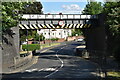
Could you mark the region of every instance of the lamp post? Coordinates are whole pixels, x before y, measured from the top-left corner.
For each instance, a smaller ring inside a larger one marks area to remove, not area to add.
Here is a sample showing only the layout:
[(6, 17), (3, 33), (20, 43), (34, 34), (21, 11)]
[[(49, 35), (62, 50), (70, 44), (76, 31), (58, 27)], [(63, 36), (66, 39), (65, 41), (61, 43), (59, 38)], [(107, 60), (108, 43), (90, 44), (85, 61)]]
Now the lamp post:
[(50, 39), (51, 41), (50, 36), (50, 28), (49, 31), (49, 47), (50, 45)]
[(26, 38), (27, 44), (27, 55), (28, 53), (28, 29), (27, 32), (27, 40)]
[(91, 1), (87, 0), (88, 4), (89, 4), (89, 2)]
[[(40, 38), (40, 34), (39, 36), (39, 46), (41, 50), (41, 48)], [(40, 28), (39, 31), (41, 30)]]

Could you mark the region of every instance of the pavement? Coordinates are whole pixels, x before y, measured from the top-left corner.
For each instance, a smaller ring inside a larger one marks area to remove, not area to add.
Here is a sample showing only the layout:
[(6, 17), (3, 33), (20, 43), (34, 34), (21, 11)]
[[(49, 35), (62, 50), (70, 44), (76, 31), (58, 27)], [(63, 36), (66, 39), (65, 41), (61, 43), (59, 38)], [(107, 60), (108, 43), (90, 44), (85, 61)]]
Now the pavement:
[(24, 65), (23, 65), (20, 67), (10, 72), (3, 72), (3, 74), (10, 74), (20, 72), (23, 70), (24, 70), (33, 65), (37, 63), (38, 57), (37, 56), (33, 56), (31, 60), (27, 63)]
[[(38, 56), (33, 56), (31, 60), (32, 61), (30, 61), (24, 65), (23, 65), (20, 67), (10, 72), (3, 72), (3, 74), (9, 74), (21, 72), (26, 69), (37, 63), (38, 59)], [(53, 46), (41, 49), (42, 50), (37, 50), (37, 53), (43, 53), (50, 49), (51, 49), (58, 46), (59, 45), (54, 45), (56, 46)], [(64, 45), (64, 42), (62, 42), (61, 45)]]
[(100, 73), (99, 68), (100, 70), (99, 66), (92, 62), (84, 59), (78, 56), (75, 56), (74, 48), (75, 49), (77, 49), (75, 48), (81, 44), (78, 42), (72, 41), (74, 42), (68, 42), (65, 44), (61, 45), (51, 48), (43, 50), (41, 50), (41, 52), (38, 56), (38, 58), (37, 63), (24, 70), (23, 70), (20, 72), (11, 74), (3, 75), (4, 80), (5, 79), (9, 79), (8, 80), (12, 78), (16, 79), (15, 80), (19, 78), (19, 79), (23, 80), (21, 79), (38, 79), (38, 80), (43, 78), (46, 79), (61, 79), (59, 78), (71, 79), (73, 80), (79, 78), (77, 79), (83, 80), (81, 79), (87, 80), (85, 79), (90, 80), (90, 79), (95, 80), (99, 80), (100, 78)]

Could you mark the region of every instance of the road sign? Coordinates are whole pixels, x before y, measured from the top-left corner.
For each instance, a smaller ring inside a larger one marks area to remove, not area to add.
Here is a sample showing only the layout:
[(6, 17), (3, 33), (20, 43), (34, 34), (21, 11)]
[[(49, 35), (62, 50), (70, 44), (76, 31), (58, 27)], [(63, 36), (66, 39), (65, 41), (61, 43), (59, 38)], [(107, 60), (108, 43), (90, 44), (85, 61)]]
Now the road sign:
[(63, 21), (59, 21), (59, 25), (61, 26), (65, 23)]

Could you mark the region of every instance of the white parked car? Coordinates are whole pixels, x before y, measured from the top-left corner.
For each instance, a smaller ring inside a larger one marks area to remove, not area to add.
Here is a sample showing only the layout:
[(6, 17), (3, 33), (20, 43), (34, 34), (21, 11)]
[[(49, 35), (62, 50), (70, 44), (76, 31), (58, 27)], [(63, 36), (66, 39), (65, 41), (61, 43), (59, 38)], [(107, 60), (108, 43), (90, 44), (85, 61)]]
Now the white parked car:
[(79, 38), (75, 41), (82, 43), (80, 44), (85, 44), (85, 42), (83, 38)]
[(80, 42), (84, 40), (83, 38), (78, 38), (76, 41)]
[(27, 42), (23, 42), (22, 44), (27, 44)]

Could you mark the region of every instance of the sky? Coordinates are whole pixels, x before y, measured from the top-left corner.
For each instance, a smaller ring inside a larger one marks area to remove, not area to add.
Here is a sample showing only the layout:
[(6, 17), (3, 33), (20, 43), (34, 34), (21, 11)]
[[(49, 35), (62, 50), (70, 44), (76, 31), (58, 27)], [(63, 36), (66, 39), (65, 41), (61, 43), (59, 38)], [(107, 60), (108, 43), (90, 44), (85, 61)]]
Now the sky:
[[(44, 14), (49, 14), (47, 13), (54, 14), (60, 14), (58, 13), (67, 14), (81, 14), (83, 9), (84, 9), (87, 3), (87, 0), (36, 0), (41, 2), (43, 6), (43, 10)], [(103, 0), (97, 0), (99, 2)]]

